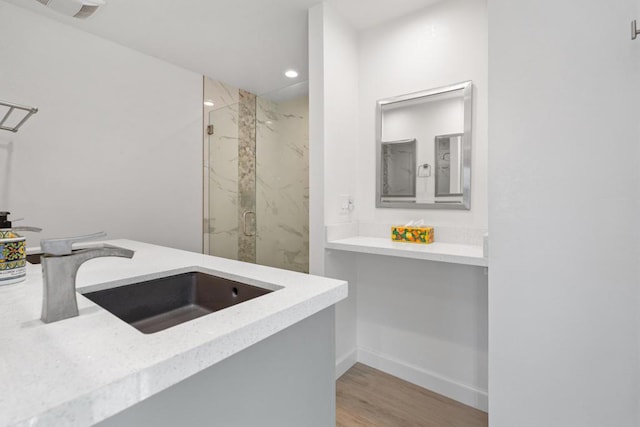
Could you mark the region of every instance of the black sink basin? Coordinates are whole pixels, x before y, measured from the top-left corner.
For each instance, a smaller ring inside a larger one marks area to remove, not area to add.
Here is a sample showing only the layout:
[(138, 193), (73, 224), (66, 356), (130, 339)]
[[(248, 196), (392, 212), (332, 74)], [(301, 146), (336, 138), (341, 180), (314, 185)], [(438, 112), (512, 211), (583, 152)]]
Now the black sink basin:
[(36, 253), (38, 254), (30, 254), (26, 255), (26, 260), (31, 264), (41, 264), (41, 258), (42, 254), (40, 253)]
[(271, 292), (270, 290), (198, 272), (192, 272), (177, 275), (104, 290), (82, 294), (95, 303), (146, 334), (154, 333), (211, 313), (252, 299)]

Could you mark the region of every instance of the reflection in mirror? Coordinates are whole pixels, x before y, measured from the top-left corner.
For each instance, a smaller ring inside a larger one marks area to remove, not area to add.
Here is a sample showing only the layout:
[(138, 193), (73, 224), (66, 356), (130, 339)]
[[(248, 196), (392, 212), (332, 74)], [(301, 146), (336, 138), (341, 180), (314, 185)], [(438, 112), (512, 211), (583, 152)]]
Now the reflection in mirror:
[(383, 176), (382, 193), (383, 197), (416, 197), (416, 177), (415, 167), (416, 139), (410, 140), (382, 142)]
[(435, 197), (462, 196), (462, 174), (463, 170), (462, 163), (462, 138), (463, 134), (455, 134), (451, 135), (435, 136)]
[(378, 101), (376, 130), (377, 148), (377, 198), (376, 207), (412, 208), (470, 209), (472, 85), (470, 81), (445, 87)]

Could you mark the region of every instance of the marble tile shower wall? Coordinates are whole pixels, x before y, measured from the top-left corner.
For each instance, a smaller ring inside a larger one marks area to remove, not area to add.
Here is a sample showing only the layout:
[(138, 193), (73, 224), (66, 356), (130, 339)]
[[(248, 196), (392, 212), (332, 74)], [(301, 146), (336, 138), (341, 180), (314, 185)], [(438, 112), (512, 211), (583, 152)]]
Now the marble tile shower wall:
[(308, 124), (308, 96), (301, 96), (290, 100), (275, 102), (259, 96), (257, 102), (257, 211), (258, 215), (257, 240), (257, 260), (259, 264), (272, 266), (302, 272), (308, 272), (309, 264), (309, 193)]
[[(214, 125), (214, 133), (208, 140), (209, 178), (207, 195), (209, 212), (208, 225), (209, 254), (302, 272), (308, 272), (309, 236), (308, 97), (304, 95), (288, 100), (276, 102), (205, 78), (205, 92), (216, 104), (209, 116), (209, 123)], [(246, 236), (243, 219), (244, 211), (254, 211), (257, 215), (248, 217), (247, 232), (255, 231), (256, 236)]]
[[(256, 263), (256, 234), (255, 230), (256, 206), (256, 96), (248, 91), (240, 90), (238, 131), (239, 135), (238, 156), (238, 192), (239, 206), (237, 222), (242, 229), (238, 233), (239, 238), (238, 259), (248, 262)], [(252, 211), (254, 215), (247, 215)]]

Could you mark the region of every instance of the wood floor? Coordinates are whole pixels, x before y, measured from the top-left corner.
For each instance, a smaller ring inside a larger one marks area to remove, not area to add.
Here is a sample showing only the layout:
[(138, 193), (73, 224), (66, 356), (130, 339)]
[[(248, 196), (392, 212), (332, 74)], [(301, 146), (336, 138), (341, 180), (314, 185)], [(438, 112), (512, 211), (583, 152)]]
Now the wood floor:
[(358, 363), (337, 381), (337, 414), (336, 421), (337, 427), (369, 426), (382, 427), (420, 426), (425, 427), (479, 427), (488, 425), (488, 415), (484, 412), (480, 411), (362, 364)]

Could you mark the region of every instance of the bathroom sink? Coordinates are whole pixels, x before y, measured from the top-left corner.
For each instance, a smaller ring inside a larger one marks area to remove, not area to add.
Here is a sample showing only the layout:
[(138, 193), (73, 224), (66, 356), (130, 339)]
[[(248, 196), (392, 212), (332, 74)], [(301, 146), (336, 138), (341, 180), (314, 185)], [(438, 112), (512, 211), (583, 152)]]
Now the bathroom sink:
[(190, 272), (177, 275), (83, 294), (87, 298), (145, 334), (154, 333), (272, 292), (266, 289), (199, 272)]
[(26, 256), (26, 260), (31, 264), (41, 264), (41, 258), (42, 254), (40, 253), (36, 253), (34, 254), (27, 254)]

